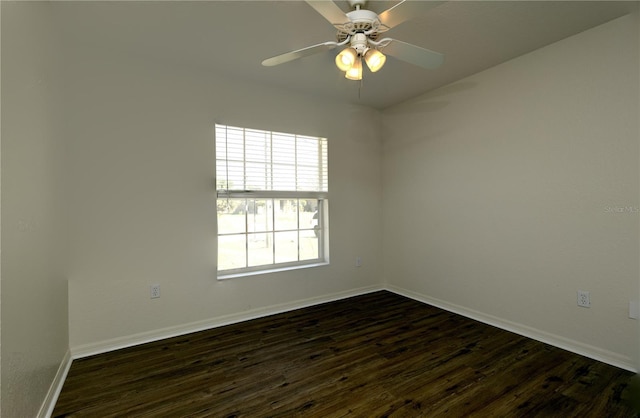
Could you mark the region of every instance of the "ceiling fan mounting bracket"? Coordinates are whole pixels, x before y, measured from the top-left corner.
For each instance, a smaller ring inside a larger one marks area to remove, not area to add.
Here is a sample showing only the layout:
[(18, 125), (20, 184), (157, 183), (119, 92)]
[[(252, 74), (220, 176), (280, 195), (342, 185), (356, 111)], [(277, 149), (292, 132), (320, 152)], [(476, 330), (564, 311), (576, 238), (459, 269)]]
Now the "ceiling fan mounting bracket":
[(367, 2), (367, 0), (348, 0), (348, 2), (352, 8), (357, 9), (358, 9), (365, 6)]

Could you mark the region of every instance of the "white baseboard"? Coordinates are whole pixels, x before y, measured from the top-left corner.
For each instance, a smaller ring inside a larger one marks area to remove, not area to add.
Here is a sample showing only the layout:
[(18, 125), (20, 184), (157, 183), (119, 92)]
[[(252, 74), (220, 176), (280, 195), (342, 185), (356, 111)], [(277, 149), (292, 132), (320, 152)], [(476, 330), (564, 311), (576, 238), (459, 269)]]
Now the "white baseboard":
[(381, 285), (376, 285), (335, 293), (256, 309), (234, 314), (227, 315), (194, 322), (141, 333), (74, 347), (71, 348), (71, 358), (77, 359), (142, 344), (228, 325), (307, 307), (369, 293), (386, 289)]
[[(587, 357), (627, 370), (637, 373), (638, 369), (633, 359), (598, 347), (583, 343), (490, 315), (388, 284), (381, 284), (276, 305), (255, 309), (249, 311), (222, 316), (180, 325), (122, 337), (74, 347), (70, 349), (71, 353), (58, 392), (54, 393), (56, 400), (72, 359), (77, 359), (142, 344), (241, 322), (298, 309), (382, 290), (386, 290), (484, 323)], [(61, 368), (66, 364), (63, 360)]]
[(38, 411), (37, 418), (49, 418), (52, 414), (57, 400), (60, 394), (72, 362), (72, 358), (70, 350), (67, 350), (61, 362), (57, 372), (47, 394), (43, 403)]
[(638, 373), (638, 369), (633, 359), (629, 357), (594, 346), (553, 334), (487, 314), (434, 298), (391, 285), (387, 285), (386, 290), (463, 316), (533, 339), (595, 360), (603, 362), (613, 366), (633, 372)]

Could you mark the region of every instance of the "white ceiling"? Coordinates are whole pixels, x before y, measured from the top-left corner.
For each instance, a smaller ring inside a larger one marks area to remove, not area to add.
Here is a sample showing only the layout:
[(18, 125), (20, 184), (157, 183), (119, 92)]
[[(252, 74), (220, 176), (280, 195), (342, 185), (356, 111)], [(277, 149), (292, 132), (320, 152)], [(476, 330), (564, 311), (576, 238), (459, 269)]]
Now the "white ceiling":
[[(390, 57), (382, 70), (374, 74), (365, 69), (364, 82), (346, 80), (333, 63), (337, 49), (274, 67), (262, 67), (261, 60), (292, 50), (335, 39), (335, 28), (303, 1), (160, 1), (137, 2), (56, 2), (51, 5), (64, 42), (78, 42), (98, 49), (106, 48), (170, 64), (180, 63), (203, 70), (308, 94), (382, 109), (485, 69), (628, 13), (639, 6), (637, 1), (450, 1), (428, 10), (423, 14), (392, 29), (384, 35), (444, 53), (446, 62), (436, 70), (426, 70)], [(370, 1), (367, 8), (379, 13), (397, 3), (393, 1)], [(344, 11), (350, 11), (347, 1), (336, 1)]]

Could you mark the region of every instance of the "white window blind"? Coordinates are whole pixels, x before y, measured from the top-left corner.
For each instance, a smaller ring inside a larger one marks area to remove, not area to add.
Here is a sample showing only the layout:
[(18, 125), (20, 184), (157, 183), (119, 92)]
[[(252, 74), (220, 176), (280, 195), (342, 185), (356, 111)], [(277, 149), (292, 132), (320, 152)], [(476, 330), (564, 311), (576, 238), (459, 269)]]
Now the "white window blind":
[(271, 191), (328, 192), (327, 142), (326, 138), (314, 137), (220, 125), (216, 125), (216, 163), (217, 189), (224, 194), (242, 191)]

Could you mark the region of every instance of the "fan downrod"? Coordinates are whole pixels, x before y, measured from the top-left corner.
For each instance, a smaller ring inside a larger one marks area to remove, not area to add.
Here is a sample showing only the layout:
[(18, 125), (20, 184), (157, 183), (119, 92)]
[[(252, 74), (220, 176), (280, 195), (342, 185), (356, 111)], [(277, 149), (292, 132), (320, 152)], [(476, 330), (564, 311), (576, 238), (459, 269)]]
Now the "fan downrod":
[(368, 0), (348, 0), (348, 2), (353, 9), (358, 10), (366, 5), (367, 1)]

